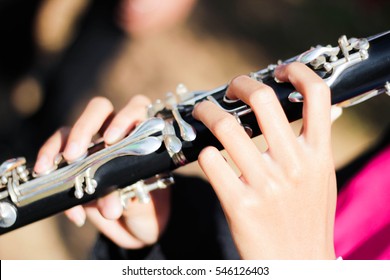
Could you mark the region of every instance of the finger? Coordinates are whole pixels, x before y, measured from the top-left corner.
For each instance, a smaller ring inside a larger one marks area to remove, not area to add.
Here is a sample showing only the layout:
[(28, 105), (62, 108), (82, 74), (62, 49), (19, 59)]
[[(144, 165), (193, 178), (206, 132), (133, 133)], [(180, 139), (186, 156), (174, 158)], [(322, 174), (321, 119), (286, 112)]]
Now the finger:
[(106, 219), (113, 220), (118, 219), (122, 216), (123, 208), (120, 200), (119, 193), (115, 191), (97, 200), (97, 207), (102, 216)]
[(44, 144), (40, 149), (38, 153), (37, 159), (35, 163), (34, 170), (36, 173), (41, 174), (53, 168), (54, 164), (55, 157), (61, 152), (65, 144), (69, 134), (70, 129), (64, 127), (55, 132)]
[(81, 227), (85, 224), (86, 218), (86, 214), (83, 207), (79, 205), (69, 209), (64, 212), (68, 219), (76, 225), (76, 226)]
[(251, 107), (255, 114), (258, 123), (268, 145), (270, 153), (280, 158), (284, 158), (288, 155), (295, 151), (295, 149), (290, 147), (296, 143), (296, 138), (285, 114), (273, 89), (266, 85), (254, 80), (247, 76), (240, 76), (231, 81), (227, 93), (228, 97), (232, 99), (240, 99)]
[(298, 92), (299, 92), (304, 96), (303, 113), (302, 111), (303, 119), (303, 134), (308, 142), (317, 143), (322, 143), (322, 141), (330, 139), (330, 127), (331, 123), (330, 118), (330, 108), (331, 104), (330, 99), (330, 89), (318, 75), (305, 65), (297, 62), (286, 65), (279, 66), (275, 71), (275, 75), (280, 81), (291, 82)]
[(63, 154), (65, 159), (69, 161), (73, 161), (79, 158), (86, 152), (89, 145), (94, 135), (98, 133), (99, 130), (104, 123), (107, 118), (113, 113), (113, 106), (109, 100), (103, 97), (94, 97), (89, 103), (79, 119), (77, 121), (71, 131)]
[(194, 117), (203, 122), (206, 126), (215, 136), (221, 143), (248, 182), (252, 183), (259, 171), (264, 165), (262, 160), (261, 153), (256, 146), (248, 136), (242, 127), (233, 116), (228, 113), (224, 112), (216, 105), (208, 101), (204, 101), (197, 105), (194, 110)]
[(236, 199), (242, 189), (239, 187), (243, 185), (241, 180), (237, 176), (221, 154), (215, 147), (207, 147), (201, 151), (198, 159), (198, 163), (210, 182), (219, 199), (223, 205), (228, 205)]
[(85, 209), (88, 219), (95, 225), (98, 230), (110, 239), (120, 247), (127, 249), (137, 249), (143, 247), (144, 243), (132, 236), (129, 232), (124, 224), (119, 220), (107, 220), (100, 214), (99, 210), (95, 207), (86, 206)]
[(171, 206), (171, 191), (169, 187), (165, 189), (158, 189), (150, 193), (151, 201), (147, 203), (142, 203), (134, 199), (130, 199), (127, 203), (126, 208), (123, 212), (123, 220), (132, 236), (149, 245), (156, 243), (161, 233), (164, 232), (169, 220)]
[(139, 122), (146, 118), (147, 107), (150, 103), (150, 101), (146, 96), (138, 95), (133, 97), (129, 102), (115, 117), (104, 134), (104, 141), (108, 144), (113, 144), (120, 140), (130, 132), (135, 126)]

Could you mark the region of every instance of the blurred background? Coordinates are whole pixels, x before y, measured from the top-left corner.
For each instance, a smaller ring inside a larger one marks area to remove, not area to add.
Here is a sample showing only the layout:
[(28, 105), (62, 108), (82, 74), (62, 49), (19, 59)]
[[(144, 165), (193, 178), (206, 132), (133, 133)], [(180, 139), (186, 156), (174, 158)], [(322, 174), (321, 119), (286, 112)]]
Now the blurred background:
[[(152, 100), (164, 97), (165, 93), (174, 90), (179, 83), (183, 83), (191, 90), (211, 89), (228, 82), (235, 76), (264, 68), (271, 63), (294, 56), (318, 44), (336, 44), (340, 35), (363, 37), (390, 30), (390, 2), (383, 0), (277, 0), (273, 1), (257, 0), (188, 0), (177, 19), (155, 28), (142, 28), (147, 24), (130, 16), (129, 3), (144, 2), (151, 7), (165, 5), (165, 1), (151, 0), (130, 1), (124, 0), (29, 0), (0, 0), (0, 33), (2, 37), (0, 45), (0, 161), (23, 155), (32, 164), (40, 146), (59, 127), (73, 123), (90, 98), (97, 95), (107, 96), (119, 110), (133, 95), (142, 94), (149, 96)], [(95, 238), (95, 229), (87, 223), (82, 229), (76, 227), (61, 214), (33, 224), (0, 237), (0, 259), (86, 259)], [(389, 125), (390, 115), (389, 110), (390, 100), (389, 96), (381, 96), (347, 110), (334, 126), (334, 151), (337, 167), (342, 167), (375, 143)], [(199, 173), (196, 162), (181, 172)], [(173, 4), (175, 0), (166, 1)]]

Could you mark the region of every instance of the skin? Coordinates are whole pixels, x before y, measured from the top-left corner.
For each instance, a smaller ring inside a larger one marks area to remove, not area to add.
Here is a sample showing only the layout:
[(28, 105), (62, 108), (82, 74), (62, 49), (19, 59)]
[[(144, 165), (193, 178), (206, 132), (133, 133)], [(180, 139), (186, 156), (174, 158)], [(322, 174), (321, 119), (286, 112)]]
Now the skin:
[[(166, 227), (170, 208), (162, 205), (169, 205), (169, 189), (152, 192), (152, 202), (148, 204), (142, 204), (135, 201), (129, 201), (125, 211), (122, 207), (118, 192), (114, 192), (92, 203), (82, 206), (78, 206), (65, 211), (66, 216), (78, 226), (82, 226), (87, 218), (103, 233), (119, 246), (129, 249), (137, 249), (156, 242), (160, 232)], [(72, 128), (60, 128), (40, 149), (34, 169), (36, 173), (42, 173), (51, 168), (57, 154), (62, 153), (64, 158), (71, 162), (81, 157), (87, 150), (94, 136), (106, 126), (103, 137), (104, 142), (108, 145), (112, 145), (122, 139), (134, 128), (136, 124), (146, 118), (146, 106), (151, 102), (144, 96), (134, 96), (122, 110), (115, 114), (113, 106), (109, 100), (103, 97), (96, 97), (91, 100), (80, 117)], [(106, 127), (107, 120), (111, 123)]]
[[(273, 90), (265, 85), (245, 76), (237, 77), (231, 82), (227, 92), (228, 97), (232, 99), (238, 98), (251, 106), (268, 145), (268, 151), (260, 152), (233, 116), (221, 110), (214, 104), (208, 101), (201, 102), (194, 109), (193, 116), (203, 122), (220, 141), (242, 174), (237, 175), (216, 148), (208, 147), (201, 152), (198, 162), (215, 190), (225, 212), (234, 241), (240, 254), (243, 259), (336, 259), (333, 244), (333, 233), (336, 202), (336, 182), (330, 142), (331, 127), (330, 90), (318, 76), (303, 64), (293, 63), (286, 66), (279, 66), (274, 74), (280, 81), (291, 82), (304, 97), (303, 116), (303, 128), (300, 136), (295, 136)], [(151, 204), (130, 203), (128, 208), (123, 211), (116, 192), (98, 200), (96, 203), (77, 207), (66, 211), (66, 215), (77, 224), (82, 225), (87, 217), (106, 235), (118, 245), (125, 248), (134, 249), (153, 244), (164, 230), (169, 218), (169, 189), (153, 192), (153, 200)], [(62, 151), (65, 158), (71, 161), (84, 154), (93, 136), (100, 131), (106, 122), (113, 114), (113, 106), (107, 99), (99, 97), (91, 101), (73, 128), (61, 129), (50, 138), (40, 150), (35, 168), (35, 172), (42, 172), (50, 168), (56, 154)], [(106, 144), (112, 144), (123, 138), (145, 116), (145, 105), (149, 104), (149, 99), (138, 95), (113, 117), (103, 135)], [(236, 143), (241, 143), (238, 149)]]
[(177, 25), (180, 22), (184, 21), (192, 10), (197, 0), (166, 0), (162, 1), (156, 0), (122, 0), (119, 6), (117, 21), (120, 27), (128, 33), (136, 37), (140, 37), (161, 31)]
[[(221, 202), (235, 242), (241, 257), (245, 259), (335, 259), (333, 243), (333, 234), (336, 198), (336, 182), (330, 142), (331, 121), (330, 116), (330, 90), (318, 76), (302, 64), (294, 63), (287, 66), (280, 66), (274, 73), (279, 80), (292, 83), (305, 99), (303, 111), (303, 129), (301, 135), (295, 136), (280, 105), (272, 89), (245, 76), (240, 76), (232, 81), (227, 94), (232, 99), (239, 98), (252, 108), (268, 145), (268, 150), (262, 154), (249, 138), (233, 116), (224, 112), (208, 101), (200, 103), (194, 110), (194, 116), (205, 124), (220, 141), (241, 172), (239, 178), (217, 149), (210, 147), (203, 150), (199, 157), (199, 164), (209, 179)], [(236, 143), (241, 143), (238, 150)]]
[[(159, 190), (152, 193), (152, 203), (142, 204), (130, 200), (126, 211), (122, 211), (118, 193), (115, 192), (90, 204), (69, 209), (65, 213), (70, 220), (79, 226), (84, 225), (87, 216), (97, 228), (117, 244), (122, 247), (130, 249), (140, 248), (154, 243), (166, 226), (170, 209), (161, 205), (169, 205), (169, 190)], [(34, 168), (35, 172), (42, 173), (52, 168), (55, 156), (59, 153), (63, 153), (63, 157), (68, 161), (74, 161), (85, 153), (94, 135), (104, 131), (103, 139), (107, 145), (111, 145), (122, 139), (134, 128), (136, 124), (145, 118), (146, 113), (145, 108), (150, 102), (145, 96), (136, 96), (115, 116), (113, 106), (110, 101), (102, 97), (92, 99), (81, 116), (72, 128), (61, 128), (47, 141), (39, 151), (36, 164)], [(155, 0), (122, 0), (118, 6), (117, 21), (120, 27), (134, 37), (142, 37), (165, 30), (185, 20), (195, 5), (196, 0), (167, 0), (162, 2)]]

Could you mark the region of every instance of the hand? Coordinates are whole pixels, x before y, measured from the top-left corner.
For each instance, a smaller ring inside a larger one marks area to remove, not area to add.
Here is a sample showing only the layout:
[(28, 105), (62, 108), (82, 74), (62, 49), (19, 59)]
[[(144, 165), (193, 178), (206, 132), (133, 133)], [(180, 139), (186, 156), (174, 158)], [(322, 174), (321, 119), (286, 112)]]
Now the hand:
[(209, 179), (220, 200), (228, 221), (235, 243), (242, 258), (249, 259), (336, 259), (333, 244), (333, 233), (336, 198), (336, 181), (331, 149), (330, 90), (318, 76), (303, 64), (293, 63), (286, 66), (279, 66), (274, 73), (279, 80), (292, 83), (297, 90), (304, 96), (303, 117), (303, 129), (299, 137), (295, 136), (275, 94), (271, 88), (248, 77), (241, 76), (233, 80), (228, 88), (227, 95), (232, 99), (239, 98), (253, 109), (268, 146), (268, 151), (261, 153), (232, 115), (225, 113), (212, 103), (207, 101), (199, 104), (194, 111), (194, 116), (205, 124), (223, 145), (241, 173), (239, 178), (216, 148), (208, 147), (202, 151), (199, 157), (199, 164)]
[[(79, 226), (83, 225), (87, 217), (98, 229), (120, 247), (131, 249), (140, 248), (154, 243), (166, 226), (169, 215), (169, 188), (164, 190), (158, 190), (151, 193), (153, 201), (147, 204), (142, 204), (135, 201), (129, 201), (127, 209), (123, 211), (119, 195), (117, 191), (84, 206), (77, 206), (64, 212), (69, 219)], [(105, 144), (111, 145), (124, 138), (146, 115), (146, 106), (150, 103), (149, 99), (143, 96), (135, 96), (115, 117), (113, 105), (106, 98), (98, 97), (91, 100), (85, 110), (72, 128), (63, 128), (57, 131), (40, 149), (34, 169), (36, 173), (43, 173), (52, 168), (55, 156), (62, 152), (64, 158), (68, 161), (73, 161), (81, 157), (86, 151), (94, 135), (104, 132), (103, 137)]]

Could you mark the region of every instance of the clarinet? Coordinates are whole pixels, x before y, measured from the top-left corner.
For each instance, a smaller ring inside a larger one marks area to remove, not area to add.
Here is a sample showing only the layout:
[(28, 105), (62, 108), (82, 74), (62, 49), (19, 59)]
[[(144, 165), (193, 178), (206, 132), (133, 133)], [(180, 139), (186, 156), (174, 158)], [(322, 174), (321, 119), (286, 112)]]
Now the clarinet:
[[(202, 149), (211, 145), (223, 150), (220, 143), (204, 125), (191, 116), (195, 104), (204, 100), (212, 101), (222, 109), (234, 116), (251, 138), (261, 134), (254, 115), (250, 107), (239, 100), (229, 100), (225, 95), (228, 84), (210, 91), (188, 91), (185, 86), (179, 85), (176, 90), (176, 94), (168, 94), (165, 100), (158, 100), (148, 107), (148, 119), (136, 127), (134, 131), (121, 141), (111, 146), (105, 147), (103, 143), (92, 145), (85, 156), (74, 162), (65, 162), (60, 153), (55, 160), (54, 168), (43, 174), (35, 174), (26, 164), (25, 158), (21, 157), (8, 160), (0, 166), (0, 235), (50, 216), (75, 206), (80, 205), (103, 196), (116, 189), (120, 190), (123, 207), (129, 199), (136, 199), (144, 203), (150, 200), (150, 191), (167, 187), (175, 182), (170, 172), (178, 168), (196, 160)], [(390, 31), (369, 37), (359, 39), (340, 36), (337, 46), (317, 46), (295, 57), (278, 63), (300, 62), (309, 66), (327, 83), (331, 90), (331, 102), (344, 107), (351, 106), (383, 93), (390, 95)], [(290, 83), (281, 83), (275, 79), (273, 72), (277, 65), (273, 64), (262, 70), (249, 74), (252, 78), (264, 83), (273, 88), (290, 122), (301, 118), (303, 97)]]

